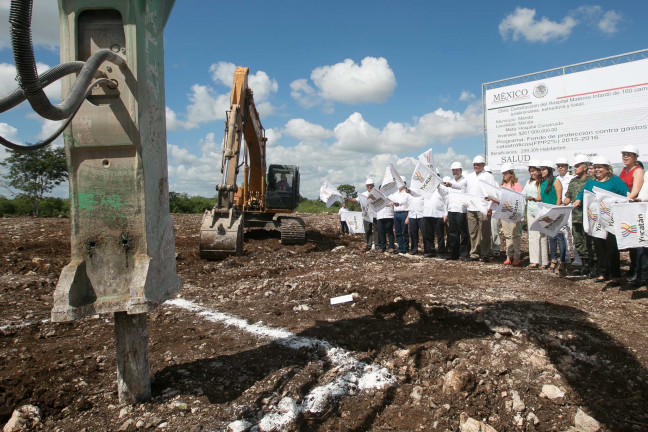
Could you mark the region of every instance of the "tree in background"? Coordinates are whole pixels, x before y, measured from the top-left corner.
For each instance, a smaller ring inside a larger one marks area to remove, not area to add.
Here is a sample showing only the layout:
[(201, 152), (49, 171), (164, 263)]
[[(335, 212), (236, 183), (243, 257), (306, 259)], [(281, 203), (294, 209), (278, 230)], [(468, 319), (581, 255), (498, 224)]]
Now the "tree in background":
[(56, 186), (67, 180), (67, 167), (65, 153), (63, 147), (53, 148), (49, 147), (38, 151), (17, 151), (7, 150), (9, 155), (0, 165), (8, 168), (8, 174), (3, 176), (7, 181), (8, 185), (23, 192), (30, 202), (33, 215), (39, 216), (39, 205), (45, 194), (49, 192)]
[(347, 198), (357, 198), (357, 192), (355, 186), (348, 184), (342, 184), (337, 187), (337, 190)]

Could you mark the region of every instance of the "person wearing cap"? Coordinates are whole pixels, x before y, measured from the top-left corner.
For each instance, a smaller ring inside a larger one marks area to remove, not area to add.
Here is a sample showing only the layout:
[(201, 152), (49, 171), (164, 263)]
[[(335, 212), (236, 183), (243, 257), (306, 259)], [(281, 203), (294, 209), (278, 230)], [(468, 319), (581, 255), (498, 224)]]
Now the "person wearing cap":
[(395, 233), (398, 245), (398, 249), (395, 253), (407, 254), (409, 251), (409, 236), (407, 224), (407, 217), (409, 212), (409, 208), (411, 196), (411, 190), (407, 187), (405, 177), (401, 175), (401, 179), (404, 184), (405, 185), (400, 187), (398, 191), (392, 194), (387, 198), (394, 203), (394, 225)]
[[(447, 197), (448, 193), (444, 185), (440, 184), (432, 193), (425, 194), (423, 214), (423, 220), (424, 228), (423, 232), (424, 248), (427, 257), (434, 257), (443, 258), (446, 251), (445, 234), (445, 223), (447, 211)], [(435, 247), (435, 237), (437, 246)]]
[[(506, 242), (506, 252), (507, 258), (504, 262), (504, 265), (512, 265), (516, 267), (520, 265), (521, 245), (521, 222), (509, 222), (505, 220), (501, 220), (502, 229)], [(509, 163), (505, 163), (500, 168), (502, 176), (502, 181), (499, 187), (507, 188), (519, 193), (522, 193), (522, 188), (515, 174), (513, 165)]]
[[(539, 191), (539, 187), (542, 181), (540, 169), (541, 162), (535, 158), (529, 161), (528, 170), (530, 177), (523, 189), (522, 193), (527, 199), (527, 230), (535, 221), (539, 215), (539, 211), (536, 200)], [(532, 230), (528, 230), (528, 241), (529, 259), (530, 263), (527, 267), (532, 269), (545, 268), (549, 267), (549, 261), (546, 235), (538, 231)]]
[[(601, 275), (595, 280), (599, 282), (611, 281), (614, 284), (619, 284), (621, 275), (620, 268), (620, 256), (615, 235), (608, 232), (606, 239), (593, 238), (595, 252), (597, 255), (598, 270)], [(591, 192), (595, 186), (600, 188), (623, 196), (627, 196), (629, 189), (626, 184), (617, 176), (613, 174), (612, 166), (607, 158), (600, 156), (592, 157), (592, 163), (594, 166), (595, 178), (586, 182), (583, 188), (576, 197), (573, 206), (580, 207), (582, 203), (584, 192), (586, 190)]]
[[(624, 166), (619, 175), (620, 179), (627, 185), (630, 191), (627, 197), (633, 200), (637, 197), (643, 184), (644, 170), (639, 164), (638, 158), (639, 156), (639, 151), (637, 147), (633, 145), (626, 145), (621, 151)], [(628, 281), (633, 282), (637, 279), (636, 268), (637, 249), (632, 247), (629, 251), (630, 262), (629, 277)]]
[[(466, 217), (467, 207), (455, 201), (448, 200), (447, 217), (447, 251), (446, 258), (452, 260), (460, 260), (464, 261), (468, 259), (470, 250), (470, 236)], [(467, 183), (466, 179), (463, 175), (462, 164), (456, 161), (451, 164), (451, 170), (453, 177), (446, 182), (444, 178), (444, 185), (450, 193), (465, 193), (467, 187)]]
[[(474, 205), (469, 205), (467, 209), (467, 217), (468, 225), (471, 241), (470, 260), (474, 261), (480, 259), (485, 262), (490, 262), (492, 253), (491, 244), (491, 224), (492, 206), (488, 209), (486, 214), (482, 213)], [(485, 171), (485, 160), (483, 156), (479, 155), (473, 159), (473, 171), (466, 176), (466, 193), (473, 195), (483, 196), (481, 185), (482, 182), (498, 187), (493, 175)]]
[(368, 252), (378, 245), (378, 241), (377, 218), (371, 207), (367, 203), (369, 199), (374, 199), (373, 195), (370, 194), (374, 187), (374, 180), (371, 178), (367, 178), (365, 184), (367, 190), (360, 194), (365, 199), (349, 198), (345, 197), (343, 201), (348, 201), (355, 202), (360, 204), (364, 213), (366, 213), (366, 217), (363, 219), (363, 223), (365, 234), (365, 238), (366, 246), (365, 251)]
[[(580, 274), (585, 276), (596, 277), (596, 272), (595, 257), (593, 251), (593, 246), (592, 237), (587, 234), (583, 223), (583, 212), (581, 206), (572, 208), (572, 234), (575, 248), (581, 259), (582, 263), (580, 270)], [(583, 154), (579, 154), (575, 158), (573, 165), (574, 169), (574, 177), (570, 182), (562, 205), (568, 205), (572, 203), (588, 181), (594, 178), (588, 174), (589, 167), (591, 163), (589, 157)]]
[[(560, 181), (554, 177), (554, 163), (550, 160), (543, 160), (540, 167), (542, 178), (542, 183), (540, 184), (539, 193), (536, 199), (543, 203), (560, 206), (562, 203), (562, 185)], [(549, 238), (551, 264), (549, 269), (556, 272), (561, 276), (566, 276), (566, 267), (567, 253), (566, 240), (563, 232), (559, 232), (556, 236)], [(558, 250), (560, 254), (560, 262), (558, 262), (557, 257)]]

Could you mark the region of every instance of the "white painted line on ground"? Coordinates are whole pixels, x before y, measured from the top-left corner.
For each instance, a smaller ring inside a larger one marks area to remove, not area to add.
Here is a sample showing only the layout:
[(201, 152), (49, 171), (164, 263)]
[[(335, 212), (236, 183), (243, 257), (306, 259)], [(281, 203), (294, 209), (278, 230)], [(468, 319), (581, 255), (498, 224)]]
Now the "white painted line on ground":
[[(166, 301), (166, 304), (193, 312), (211, 322), (220, 323), (229, 327), (234, 327), (260, 338), (267, 339), (291, 349), (307, 348), (315, 351), (324, 350), (332, 367), (337, 373), (337, 377), (334, 381), (313, 388), (298, 402), (288, 398), (284, 398), (275, 406), (268, 408), (269, 413), (259, 420), (258, 424), (260, 431), (284, 430), (290, 424), (296, 421), (299, 412), (309, 412), (315, 414), (320, 414), (326, 412), (331, 404), (340, 398), (358, 390), (363, 391), (396, 385), (397, 381), (387, 369), (377, 364), (367, 364), (354, 357), (351, 352), (332, 345), (325, 341), (313, 338), (299, 336), (285, 329), (269, 327), (261, 323), (251, 324), (246, 320), (232, 315), (212, 310), (188, 300), (178, 298)], [(238, 422), (232, 422), (233, 428), (238, 426)]]

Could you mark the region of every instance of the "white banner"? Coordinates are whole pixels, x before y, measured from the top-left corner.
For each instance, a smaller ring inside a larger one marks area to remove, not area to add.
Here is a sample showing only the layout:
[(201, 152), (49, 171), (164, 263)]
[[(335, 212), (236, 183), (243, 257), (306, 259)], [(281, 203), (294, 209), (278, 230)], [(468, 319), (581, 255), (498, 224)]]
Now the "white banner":
[(501, 198), (499, 206), (494, 211), (492, 215), (493, 218), (500, 219), (507, 222), (516, 223), (523, 219), (525, 210), (525, 198), (522, 194), (507, 188), (501, 188)]
[(364, 229), (363, 216), (362, 212), (353, 212), (349, 211), (349, 212), (342, 213), (342, 219), (348, 224), (349, 232), (353, 234), (364, 233)]
[(598, 220), (602, 227), (606, 229), (609, 233), (614, 234), (614, 215), (611, 207), (616, 204), (629, 203), (629, 198), (611, 192), (594, 186), (592, 191), (595, 193), (599, 209)]
[(392, 164), (388, 164), (388, 168), (391, 172), (392, 177), (393, 177), (396, 182), (397, 188), (399, 189), (404, 186), (406, 186), (401, 177)]
[(321, 186), (319, 198), (325, 203), (328, 209), (334, 202), (338, 201), (342, 202), (343, 198), (340, 192), (326, 179), (325, 179)]
[(452, 207), (451, 203), (457, 207), (462, 206), (466, 208), (476, 208), (480, 213), (486, 214), (489, 207), (489, 203), (482, 197), (480, 196), (463, 193), (449, 193), (448, 196), (449, 203), (449, 207)]
[(424, 165), (429, 168), (436, 174), (437, 171), (432, 152), (432, 149), (429, 149), (429, 150), (425, 152), (418, 156), (418, 161)]
[(603, 239), (607, 238), (607, 232), (598, 221), (599, 208), (596, 196), (593, 192), (584, 189), (583, 194), (582, 208), (583, 210), (583, 223), (585, 231), (590, 236)]
[(373, 218), (375, 217), (375, 214), (372, 209), (369, 205), (367, 196), (363, 195), (364, 194), (359, 194), (357, 200), (361, 207), (363, 219), (369, 222), (373, 222)]
[(497, 186), (487, 183), (480, 179), (479, 182), (481, 190), (485, 197), (490, 198), (498, 202), (501, 201), (501, 188)]
[(648, 209), (648, 204), (644, 203), (628, 203), (626, 204), (616, 204), (611, 207), (614, 215), (614, 231), (617, 233), (616, 237), (618, 249), (621, 250), (631, 248), (648, 247), (648, 237), (646, 231), (646, 217)]
[(442, 183), (442, 179), (428, 167), (420, 162), (416, 166), (411, 179), (411, 189), (428, 193), (433, 193), (438, 187)]
[(374, 214), (378, 212), (384, 208), (387, 204), (392, 203), (382, 192), (375, 188), (373, 188), (369, 193), (368, 205), (374, 213)]
[(529, 228), (531, 230), (538, 231), (550, 237), (554, 237), (559, 233), (561, 228), (567, 224), (573, 206), (558, 206), (542, 203), (538, 203), (539, 215), (538, 217)]
[(389, 196), (398, 191), (398, 186), (395, 178), (392, 172), (392, 165), (386, 167), (384, 176), (382, 184), (380, 190), (385, 196)]
[(620, 161), (619, 149), (630, 144), (637, 146), (642, 155), (648, 154), (648, 83), (648, 58), (601, 67), (593, 67), (577, 72), (507, 86), (488, 89), (484, 94), (488, 164), (495, 170), (505, 163), (512, 163), (526, 166), (531, 158), (552, 159), (580, 154), (604, 156), (613, 161)]

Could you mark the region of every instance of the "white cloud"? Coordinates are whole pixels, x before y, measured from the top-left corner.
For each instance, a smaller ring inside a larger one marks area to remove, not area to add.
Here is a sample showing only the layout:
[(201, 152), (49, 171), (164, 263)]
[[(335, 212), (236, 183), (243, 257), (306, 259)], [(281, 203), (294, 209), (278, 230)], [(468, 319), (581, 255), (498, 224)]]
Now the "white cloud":
[[(16, 79), (16, 67), (12, 64), (4, 63), (0, 63), (0, 97), (7, 95), (19, 87)], [(52, 103), (55, 104), (59, 102), (61, 98), (61, 83), (59, 79), (45, 88), (44, 91)], [(49, 65), (38, 62), (37, 67), (38, 73), (41, 74), (51, 68)]]
[[(55, 121), (44, 119), (39, 117), (39, 121), (41, 122), (41, 129), (39, 133), (36, 138), (40, 141), (49, 138), (61, 125), (61, 121)], [(55, 140), (55, 144), (62, 145), (63, 143), (62, 136), (60, 136)]]
[(513, 40), (523, 38), (529, 42), (547, 42), (551, 40), (563, 40), (568, 38), (574, 28), (581, 23), (609, 35), (616, 33), (619, 25), (623, 20), (623, 15), (613, 10), (605, 11), (600, 5), (585, 5), (571, 11), (559, 22), (549, 20), (546, 16), (539, 20), (535, 18), (536, 10), (518, 7), (499, 24), (499, 33), (505, 41), (510, 35)]
[(604, 33), (609, 34), (613, 34), (618, 31), (617, 26), (621, 23), (623, 19), (621, 15), (614, 11), (608, 11), (603, 14), (597, 25), (599, 29)]
[[(59, 45), (59, 19), (58, 2), (51, 0), (35, 0), (33, 5), (32, 20), (31, 24), (32, 32), (32, 38), (34, 46), (38, 45), (53, 50), (57, 49)], [(10, 25), (8, 21), (10, 6), (10, 0), (2, 0), (0, 3), (0, 49), (6, 48), (10, 47)]]
[(307, 108), (322, 104), (325, 112), (332, 112), (332, 102), (340, 102), (353, 105), (368, 103), (383, 103), (392, 95), (397, 84), (395, 76), (393, 72), (385, 58), (365, 57), (359, 65), (349, 58), (334, 65), (318, 67), (311, 72), (312, 85), (305, 79), (297, 79), (290, 84), (292, 97), (302, 106)]
[(563, 40), (569, 37), (573, 28), (577, 25), (578, 21), (570, 16), (564, 17), (561, 22), (552, 21), (546, 17), (542, 17), (539, 21), (535, 17), (536, 13), (535, 9), (517, 7), (514, 12), (508, 15), (499, 25), (499, 31), (502, 38), (506, 40), (509, 36), (515, 41), (523, 38), (529, 42), (547, 42), (551, 40)]
[(461, 101), (469, 101), (475, 99), (475, 95), (471, 92), (464, 90), (462, 90), (459, 99)]
[(308, 122), (300, 118), (298, 119), (292, 119), (287, 122), (283, 129), (283, 133), (284, 133), (301, 141), (321, 141), (333, 136), (332, 132), (319, 125)]
[(215, 143), (215, 133), (210, 133), (198, 142), (201, 150), (200, 156), (196, 156), (185, 147), (181, 147), (173, 144), (167, 144), (169, 183), (169, 191), (186, 192), (192, 195), (199, 195), (210, 197), (216, 195), (215, 186), (223, 179), (220, 171), (221, 161), (221, 146)]
[[(278, 83), (275, 79), (271, 79), (264, 70), (248, 74), (248, 87), (253, 90), (255, 103), (264, 102), (268, 101), (272, 94), (278, 92)], [(231, 88), (236, 67), (233, 63), (221, 61), (210, 66), (209, 71), (212, 75), (212, 80), (216, 83)]]

